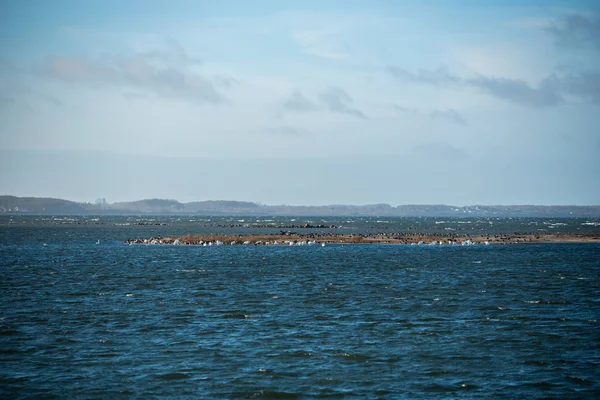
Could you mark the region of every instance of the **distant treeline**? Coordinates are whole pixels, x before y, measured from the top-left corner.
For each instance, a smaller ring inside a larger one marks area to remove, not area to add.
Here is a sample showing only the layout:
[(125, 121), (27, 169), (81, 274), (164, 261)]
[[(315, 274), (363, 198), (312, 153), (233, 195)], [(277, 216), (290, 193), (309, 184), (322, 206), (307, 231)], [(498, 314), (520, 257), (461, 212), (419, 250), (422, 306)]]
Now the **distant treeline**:
[(43, 214), (52, 215), (61, 214), (84, 215), (157, 214), (190, 214), (213, 215), (257, 215), (332, 216), (399, 216), (472, 217), (486, 216), (511, 217), (581, 217), (600, 218), (600, 206), (548, 206), (534, 205), (460, 206), (438, 205), (400, 205), (395, 207), (387, 204), (355, 205), (301, 206), (277, 205), (265, 205), (252, 202), (238, 201), (205, 201), (182, 203), (175, 200), (161, 199), (148, 199), (129, 202), (107, 203), (80, 203), (61, 199), (29, 197), (0, 196), (0, 213), (23, 214)]

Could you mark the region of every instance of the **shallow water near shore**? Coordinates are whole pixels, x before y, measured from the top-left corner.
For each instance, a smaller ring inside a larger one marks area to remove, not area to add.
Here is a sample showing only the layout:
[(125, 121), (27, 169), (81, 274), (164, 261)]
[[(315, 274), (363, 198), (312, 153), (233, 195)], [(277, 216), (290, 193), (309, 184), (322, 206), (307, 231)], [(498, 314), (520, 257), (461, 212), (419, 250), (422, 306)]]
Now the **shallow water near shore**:
[(126, 246), (122, 240), (133, 237), (187, 233), (189, 220), (183, 226), (169, 220), (166, 225), (124, 225), (130, 217), (113, 217), (112, 224), (93, 224), (107, 217), (81, 224), (36, 224), (14, 217), (16, 222), (0, 221), (0, 361), (0, 394), (4, 397), (31, 398), (97, 397), (266, 398), (450, 398), (526, 398), (531, 397), (596, 398), (600, 392), (600, 244), (538, 244), (467, 247), (418, 247), (387, 245), (358, 245), (315, 247), (238, 247)]

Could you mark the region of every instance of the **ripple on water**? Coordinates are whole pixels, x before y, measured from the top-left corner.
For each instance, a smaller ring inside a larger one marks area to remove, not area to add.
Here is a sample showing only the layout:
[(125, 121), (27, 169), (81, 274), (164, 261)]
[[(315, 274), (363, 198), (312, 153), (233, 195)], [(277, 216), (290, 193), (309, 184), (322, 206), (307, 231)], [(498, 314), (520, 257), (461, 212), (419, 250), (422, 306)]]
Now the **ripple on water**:
[[(533, 245), (423, 251), (401, 246), (330, 246), (323, 249), (215, 248), (210, 251), (190, 247), (126, 246), (112, 242), (96, 230), (79, 232), (94, 239), (80, 243), (74, 234), (66, 245), (19, 245), (29, 239), (20, 237), (8, 253), (0, 244), (0, 350), (3, 366), (0, 394), (5, 398), (63, 397), (74, 392), (84, 398), (105, 397), (264, 398), (378, 398), (479, 398), (592, 397), (600, 391), (600, 355), (597, 348), (600, 280), (599, 245)], [(151, 228), (133, 225), (114, 232)], [(93, 245), (100, 238), (102, 246)]]

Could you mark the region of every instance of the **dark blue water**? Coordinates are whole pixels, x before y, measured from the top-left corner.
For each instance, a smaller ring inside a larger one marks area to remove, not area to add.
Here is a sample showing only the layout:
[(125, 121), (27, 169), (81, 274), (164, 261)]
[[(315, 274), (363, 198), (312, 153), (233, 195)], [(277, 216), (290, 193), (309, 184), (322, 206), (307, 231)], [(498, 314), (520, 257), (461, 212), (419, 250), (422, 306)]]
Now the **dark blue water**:
[[(89, 234), (105, 236), (109, 240), (156, 236), (181, 235), (188, 233), (197, 234), (237, 234), (278, 233), (282, 231), (295, 231), (299, 233), (331, 233), (342, 234), (363, 233), (422, 233), (475, 234), (550, 233), (574, 233), (583, 234), (600, 232), (600, 218), (457, 218), (413, 217), (409, 218), (391, 217), (266, 217), (180, 216), (14, 216), (0, 215), (0, 228), (53, 228), (60, 233), (59, 240), (69, 239), (69, 234), (84, 235)], [(326, 227), (324, 228), (297, 228), (304, 225)], [(130, 236), (122, 238), (125, 233)]]
[(121, 241), (136, 234), (130, 226), (82, 226), (28, 225), (0, 226), (0, 395), (4, 398), (142, 398), (163, 397), (192, 398), (530, 398), (599, 398), (600, 386), (600, 244), (529, 244), (509, 246), (439, 247), (422, 248), (398, 245), (363, 245), (312, 247), (241, 247), (127, 246)]

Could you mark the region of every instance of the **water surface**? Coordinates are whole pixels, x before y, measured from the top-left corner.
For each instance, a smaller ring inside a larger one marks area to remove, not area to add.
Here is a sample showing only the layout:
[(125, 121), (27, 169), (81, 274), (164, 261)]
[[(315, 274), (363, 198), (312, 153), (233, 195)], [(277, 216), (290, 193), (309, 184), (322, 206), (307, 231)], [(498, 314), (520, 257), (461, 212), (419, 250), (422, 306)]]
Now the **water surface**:
[(121, 242), (129, 237), (166, 231), (181, 234), (191, 227), (166, 217), (166, 225), (132, 225), (126, 216), (107, 221), (96, 221), (35, 224), (26, 219), (0, 226), (0, 394), (6, 398), (104, 398), (109, 397), (252, 398), (277, 397), (300, 398), (528, 398), (533, 397), (596, 398), (600, 392), (600, 244), (528, 244), (508, 246), (439, 247), (422, 248), (398, 245), (356, 245), (317, 247), (241, 247), (129, 246)]

